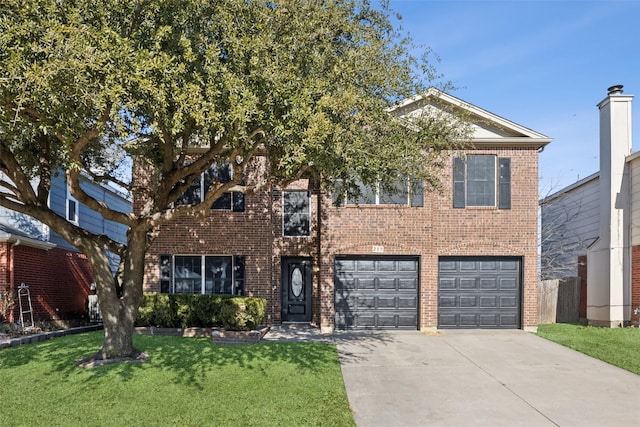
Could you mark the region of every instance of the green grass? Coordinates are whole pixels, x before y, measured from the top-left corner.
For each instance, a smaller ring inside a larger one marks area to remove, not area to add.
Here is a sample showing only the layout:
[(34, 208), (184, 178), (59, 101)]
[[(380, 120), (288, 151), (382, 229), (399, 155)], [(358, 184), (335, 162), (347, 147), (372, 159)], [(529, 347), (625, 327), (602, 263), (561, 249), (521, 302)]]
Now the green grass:
[(549, 325), (539, 325), (537, 335), (550, 340), (621, 368), (640, 375), (640, 328), (619, 328), (615, 329), (592, 327), (570, 324), (551, 324)]
[(354, 422), (348, 403), (335, 345), (319, 343), (268, 343), (253, 345), (213, 346), (210, 339), (135, 335), (134, 340), (136, 348), (149, 354), (149, 360), (141, 364), (118, 364), (89, 369), (76, 366), (73, 361), (97, 351), (102, 342), (102, 331), (70, 336), (0, 351), (0, 426), (123, 426), (231, 426), (314, 425), (353, 426)]

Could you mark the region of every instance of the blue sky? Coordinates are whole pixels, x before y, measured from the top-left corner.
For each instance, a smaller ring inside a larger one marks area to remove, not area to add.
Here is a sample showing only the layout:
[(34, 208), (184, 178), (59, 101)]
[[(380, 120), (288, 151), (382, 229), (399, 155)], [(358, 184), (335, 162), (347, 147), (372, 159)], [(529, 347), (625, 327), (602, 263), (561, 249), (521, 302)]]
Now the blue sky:
[(479, 107), (553, 138), (552, 142), (540, 156), (540, 192), (543, 197), (599, 170), (598, 147), (599, 128), (597, 103), (606, 97), (608, 86), (624, 84), (624, 93), (634, 95), (633, 117), (634, 151), (640, 149), (640, 26), (640, 0), (614, 1), (484, 1), (390, 0), (391, 8), (403, 17), (401, 24), (415, 42), (429, 46), (441, 59), (436, 68), (458, 87), (452, 94)]

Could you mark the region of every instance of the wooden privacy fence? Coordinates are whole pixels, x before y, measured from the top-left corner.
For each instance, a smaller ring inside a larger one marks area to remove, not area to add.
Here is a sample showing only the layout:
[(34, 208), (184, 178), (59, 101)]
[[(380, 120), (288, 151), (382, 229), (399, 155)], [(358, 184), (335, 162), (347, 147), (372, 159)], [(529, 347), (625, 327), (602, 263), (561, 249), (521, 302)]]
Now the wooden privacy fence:
[(571, 277), (562, 279), (546, 280), (539, 282), (539, 287), (538, 324), (564, 323), (578, 323), (580, 319), (580, 299), (581, 279), (578, 277)]

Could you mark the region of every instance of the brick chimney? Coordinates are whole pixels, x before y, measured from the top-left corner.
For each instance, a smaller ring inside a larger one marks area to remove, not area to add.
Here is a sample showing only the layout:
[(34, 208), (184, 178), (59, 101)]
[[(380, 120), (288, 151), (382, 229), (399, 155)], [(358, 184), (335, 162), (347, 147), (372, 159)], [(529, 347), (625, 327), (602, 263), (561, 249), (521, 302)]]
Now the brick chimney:
[(630, 321), (630, 237), (629, 233), (630, 197), (630, 177), (626, 158), (631, 154), (632, 146), (631, 113), (632, 96), (623, 94), (623, 85), (609, 87), (607, 97), (597, 105), (600, 111), (600, 176), (599, 181), (600, 217), (599, 238), (588, 248), (588, 262), (587, 317), (589, 324), (600, 326), (613, 327), (623, 326)]

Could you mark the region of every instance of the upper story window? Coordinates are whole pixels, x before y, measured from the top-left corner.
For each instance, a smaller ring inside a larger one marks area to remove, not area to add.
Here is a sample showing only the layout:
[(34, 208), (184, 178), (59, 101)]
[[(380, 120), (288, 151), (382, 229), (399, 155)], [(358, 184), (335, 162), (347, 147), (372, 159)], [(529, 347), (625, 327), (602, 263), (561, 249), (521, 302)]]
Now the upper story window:
[(476, 207), (497, 207), (501, 209), (511, 209), (511, 181), (510, 158), (502, 158), (492, 155), (469, 155), (465, 157), (455, 157), (453, 167), (453, 208)]
[(77, 200), (67, 192), (66, 205), (66, 219), (70, 222), (77, 225), (79, 222), (79, 204)]
[[(175, 202), (176, 205), (190, 204), (194, 205), (202, 202), (206, 194), (212, 183), (217, 182), (224, 183), (230, 182), (233, 177), (233, 169), (229, 163), (222, 166), (214, 165), (206, 171), (197, 179), (191, 185)], [(240, 212), (245, 210), (244, 201), (244, 194), (237, 192), (224, 192), (211, 206), (211, 210), (230, 210), (236, 212)]]
[(368, 186), (361, 183), (358, 184), (359, 190), (359, 196), (351, 199), (347, 197), (346, 205), (392, 205), (403, 206), (422, 207), (424, 204), (424, 190), (422, 182), (417, 180), (413, 181), (404, 179), (389, 188), (385, 188), (379, 184)]
[(311, 212), (310, 192), (306, 191), (283, 191), (283, 236), (288, 237), (303, 237), (310, 236)]

